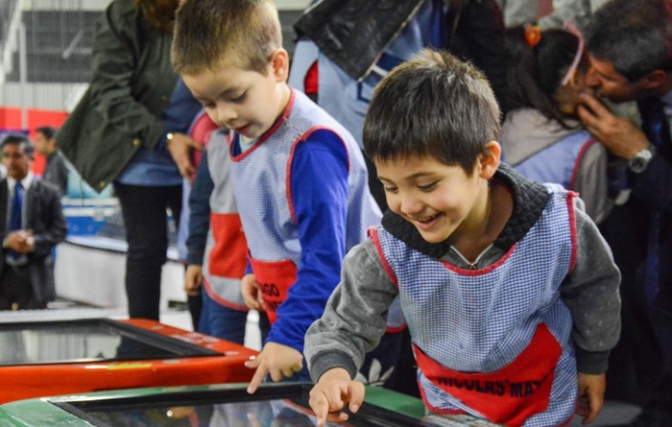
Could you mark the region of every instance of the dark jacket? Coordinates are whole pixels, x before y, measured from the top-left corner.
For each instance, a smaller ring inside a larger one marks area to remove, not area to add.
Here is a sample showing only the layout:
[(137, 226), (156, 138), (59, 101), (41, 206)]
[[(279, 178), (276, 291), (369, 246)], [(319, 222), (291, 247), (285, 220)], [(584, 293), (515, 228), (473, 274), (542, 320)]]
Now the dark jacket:
[[(54, 280), (52, 251), (53, 247), (65, 239), (67, 227), (61, 204), (59, 191), (51, 184), (35, 179), (26, 193), (26, 223), (23, 229), (32, 230), (35, 241), (34, 252), (27, 254), (33, 291), (35, 298), (38, 302), (45, 302), (53, 301), (56, 297)], [(6, 177), (0, 183), (0, 232), (3, 242), (7, 234), (7, 212), (9, 189)], [(5, 253), (6, 249), (2, 248), (0, 254), (0, 276), (5, 266)]]
[(133, 4), (133, 0), (114, 0), (97, 23), (93, 55), (93, 75), (89, 88), (56, 136), (58, 146), (82, 176), (95, 190), (100, 191), (115, 179), (141, 147), (155, 150), (166, 133), (166, 126), (161, 120), (161, 116), (168, 104), (178, 78), (170, 63), (171, 35), (156, 30)]
[[(668, 412), (672, 407), (672, 320), (672, 220), (672, 140), (668, 134), (643, 173), (630, 175), (632, 190), (628, 202), (624, 205), (615, 207), (600, 228), (612, 249), (614, 258), (622, 273), (621, 293), (623, 302), (623, 337), (615, 352), (615, 359), (610, 362), (613, 367), (614, 378), (607, 379), (611, 386), (608, 390), (615, 399), (641, 404), (652, 396), (654, 404)], [(647, 256), (649, 251), (650, 219), (655, 212), (660, 216), (658, 247), (658, 258), (659, 262), (658, 279), (659, 292), (656, 299), (650, 303), (646, 299), (646, 278)], [(640, 102), (640, 112), (646, 121), (646, 114), (642, 111)]]
[(56, 149), (47, 159), (47, 161), (43, 176), (44, 180), (53, 184), (60, 190), (61, 196), (65, 196), (67, 194), (68, 174), (68, 169), (62, 154)]
[[(299, 37), (305, 36), (311, 39), (327, 57), (333, 61), (351, 77), (358, 80), (366, 76), (389, 44), (400, 32), (423, 3), (429, 0), (379, 1), (361, 0), (321, 0), (306, 10), (293, 26)], [(508, 109), (504, 97), (506, 85), (504, 24), (501, 13), (495, 0), (452, 0), (447, 16), (446, 31), (448, 50), (456, 56), (470, 61), (485, 73), (505, 113)]]

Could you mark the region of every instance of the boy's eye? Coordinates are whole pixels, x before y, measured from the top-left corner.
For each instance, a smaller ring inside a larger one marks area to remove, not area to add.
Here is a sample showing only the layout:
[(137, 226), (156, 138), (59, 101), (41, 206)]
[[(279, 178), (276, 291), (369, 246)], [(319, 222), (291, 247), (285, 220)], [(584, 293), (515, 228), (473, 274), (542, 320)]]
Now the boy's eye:
[(389, 193), (393, 193), (397, 192), (397, 188), (395, 187), (390, 187), (384, 186), (384, 191)]
[(438, 182), (439, 181), (426, 185), (417, 187), (422, 191), (430, 191), (435, 188), (435, 187)]
[(234, 98), (231, 98), (231, 102), (235, 103), (239, 103), (243, 101), (245, 97), (246, 93), (247, 92), (245, 92), (240, 95)]

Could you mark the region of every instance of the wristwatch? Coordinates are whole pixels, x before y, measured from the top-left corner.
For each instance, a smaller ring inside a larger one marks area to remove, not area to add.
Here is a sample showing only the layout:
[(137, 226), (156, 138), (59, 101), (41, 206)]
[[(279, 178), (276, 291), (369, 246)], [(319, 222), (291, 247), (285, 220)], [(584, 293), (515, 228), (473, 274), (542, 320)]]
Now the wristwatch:
[(649, 163), (655, 154), (655, 148), (652, 144), (640, 151), (632, 158), (628, 160), (628, 166), (631, 171), (638, 174), (644, 172), (648, 166)]

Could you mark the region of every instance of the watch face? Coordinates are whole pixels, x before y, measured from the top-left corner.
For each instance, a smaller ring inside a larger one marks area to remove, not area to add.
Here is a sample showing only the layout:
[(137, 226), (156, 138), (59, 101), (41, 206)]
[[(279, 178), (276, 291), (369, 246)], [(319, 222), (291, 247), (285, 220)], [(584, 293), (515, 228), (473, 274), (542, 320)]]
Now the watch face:
[(652, 157), (651, 151), (648, 148), (641, 151), (633, 158), (628, 161), (628, 166), (632, 172), (639, 173), (643, 172), (646, 168)]

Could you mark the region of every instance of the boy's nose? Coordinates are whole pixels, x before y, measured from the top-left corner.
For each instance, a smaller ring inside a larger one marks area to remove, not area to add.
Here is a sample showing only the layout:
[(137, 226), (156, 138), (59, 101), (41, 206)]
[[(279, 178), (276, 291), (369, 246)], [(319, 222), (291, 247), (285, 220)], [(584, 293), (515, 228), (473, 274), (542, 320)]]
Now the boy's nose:
[(401, 199), (400, 204), (400, 209), (403, 214), (411, 216), (414, 216), (422, 212), (423, 208), (423, 204), (419, 200), (418, 198), (410, 196), (406, 196)]
[(238, 117), (234, 109), (229, 108), (225, 107), (217, 107), (217, 124), (220, 126), (225, 126), (229, 124)]

